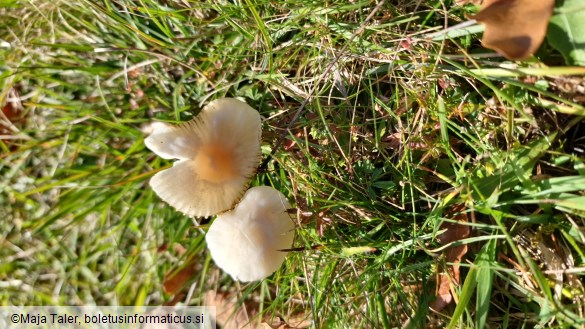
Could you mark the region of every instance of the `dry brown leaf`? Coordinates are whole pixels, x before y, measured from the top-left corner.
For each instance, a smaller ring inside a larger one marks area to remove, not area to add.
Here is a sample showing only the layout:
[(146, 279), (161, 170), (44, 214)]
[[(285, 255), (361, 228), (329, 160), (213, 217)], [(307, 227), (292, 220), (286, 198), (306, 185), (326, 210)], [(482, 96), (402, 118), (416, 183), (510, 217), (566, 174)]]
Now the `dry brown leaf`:
[(252, 301), (246, 302), (240, 306), (238, 305), (237, 296), (233, 294), (217, 292), (209, 290), (205, 295), (205, 306), (216, 306), (216, 321), (217, 325), (224, 329), (248, 329), (257, 328), (259, 324), (255, 317), (258, 313), (259, 305)]
[(395, 150), (399, 149), (402, 143), (401, 136), (402, 138), (402, 133), (398, 132), (396, 132), (385, 136), (381, 141), (386, 144), (385, 145), (386, 148)]
[(181, 291), (191, 279), (195, 273), (195, 257), (189, 257), (183, 266), (179, 268), (174, 268), (167, 272), (164, 279), (163, 284), (164, 291), (168, 294), (175, 295)]
[(439, 312), (444, 309), (447, 305), (451, 303), (452, 299), (451, 290), (451, 281), (447, 273), (442, 273), (439, 275), (440, 279), (438, 284), (438, 288), (436, 292), (436, 298), (429, 306), (433, 311)]
[(285, 329), (294, 328), (301, 329), (308, 328), (312, 326), (313, 322), (309, 316), (303, 313), (299, 313), (289, 317), (286, 319), (285, 323), (283, 323), (279, 329)]
[[(430, 304), (430, 308), (438, 313), (447, 306), (452, 301), (453, 297), (451, 293), (453, 289), (453, 285), (459, 285), (460, 281), (460, 274), (459, 265), (468, 250), (468, 245), (461, 245), (446, 249), (445, 254), (445, 261), (448, 263), (453, 263), (453, 265), (443, 269), (439, 275), (437, 286), (436, 299)], [(470, 234), (470, 227), (464, 224), (468, 222), (467, 214), (463, 213), (466, 207), (461, 204), (455, 204), (449, 211), (446, 216), (456, 220), (462, 224), (446, 222), (440, 227), (447, 230), (436, 238), (443, 245), (463, 239), (468, 238)]]
[(311, 327), (312, 321), (308, 320), (306, 316), (302, 315), (303, 316), (295, 316), (288, 318), (288, 322), (276, 316), (273, 320), (268, 322), (266, 321), (262, 322), (261, 328), (270, 329), (302, 329)]
[(482, 39), (482, 43), (484, 47), (496, 50), (510, 60), (521, 60), (526, 58), (533, 54), (539, 47), (543, 41), (546, 34), (548, 23), (553, 11), (554, 4), (554, 0), (485, 0), (482, 5), (480, 12), (473, 18), (485, 25), (485, 31)]
[(208, 291), (205, 295), (205, 306), (216, 306), (216, 322), (218, 326), (224, 329), (250, 329), (254, 328), (275, 329), (290, 329), (294, 328), (299, 329), (309, 328), (312, 324), (311, 318), (303, 313), (295, 314), (285, 319), (278, 317), (270, 318), (266, 317), (259, 322), (257, 318), (259, 311), (259, 304), (254, 301), (248, 301), (239, 305), (236, 293), (225, 293), (213, 291)]
[(470, 227), (464, 224), (468, 222), (467, 214), (462, 212), (466, 211), (465, 210), (465, 206), (460, 204), (451, 207), (449, 211), (446, 215), (447, 218), (450, 218), (459, 222), (463, 224), (448, 222), (446, 222), (441, 225), (441, 230), (445, 229), (446, 231), (437, 237), (437, 241), (443, 245), (456, 241), (463, 239), (468, 238), (470, 234)]
[(22, 121), (22, 114), (20, 110), (11, 103), (9, 102), (1, 109), (0, 120), (0, 134), (12, 134), (11, 126), (15, 123)]
[[(296, 140), (292, 139), (286, 139), (283, 144), (283, 149), (286, 151), (290, 151), (296, 144)], [(294, 135), (296, 139), (302, 139), (304, 138), (304, 134), (302, 130), (298, 130)]]
[(4, 106), (0, 107), (0, 138), (5, 145), (12, 151), (16, 150), (18, 147), (16, 142), (9, 137), (3, 137), (11, 135), (17, 139), (28, 139), (25, 137), (18, 138), (20, 131), (25, 125), (27, 121), (24, 110), (20, 101), (20, 96), (16, 90), (13, 89), (8, 92), (8, 97), (13, 100), (6, 102)]

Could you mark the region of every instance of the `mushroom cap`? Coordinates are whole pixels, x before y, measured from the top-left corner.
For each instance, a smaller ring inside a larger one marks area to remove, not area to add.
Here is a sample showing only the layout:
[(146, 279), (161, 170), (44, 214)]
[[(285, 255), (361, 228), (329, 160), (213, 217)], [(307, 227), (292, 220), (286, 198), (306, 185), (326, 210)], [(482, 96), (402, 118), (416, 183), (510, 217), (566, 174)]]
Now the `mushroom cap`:
[(279, 250), (291, 248), (293, 242), (295, 226), (286, 210), (291, 207), (283, 194), (273, 188), (265, 186), (257, 186), (249, 189), (234, 210), (218, 215), (208, 230), (206, 237), (207, 245), (216, 264), (235, 279), (243, 282), (260, 280), (275, 272), (285, 260), (287, 253)]
[(261, 122), (259, 113), (242, 101), (230, 98), (223, 98), (211, 102), (191, 121), (178, 125), (160, 124), (153, 126), (154, 131), (145, 141), (145, 145), (156, 154), (166, 159), (178, 159), (171, 168), (161, 171), (151, 178), (150, 185), (159, 197), (178, 210), (190, 216), (210, 216), (232, 208), (247, 188), (250, 177), (254, 175), (260, 160), (261, 154), (260, 146)]

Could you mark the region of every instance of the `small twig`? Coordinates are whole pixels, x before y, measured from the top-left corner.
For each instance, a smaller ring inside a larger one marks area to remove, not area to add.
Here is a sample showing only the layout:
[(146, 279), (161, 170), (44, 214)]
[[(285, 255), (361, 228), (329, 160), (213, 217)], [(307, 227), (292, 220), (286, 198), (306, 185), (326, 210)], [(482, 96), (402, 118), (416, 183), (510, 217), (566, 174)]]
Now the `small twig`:
[[(555, 270), (541, 270), (542, 274), (553, 274), (551, 275), (558, 274), (574, 274), (585, 273), (585, 267), (578, 267), (576, 268), (563, 269)], [(516, 274), (520, 275), (522, 272), (517, 270)]]

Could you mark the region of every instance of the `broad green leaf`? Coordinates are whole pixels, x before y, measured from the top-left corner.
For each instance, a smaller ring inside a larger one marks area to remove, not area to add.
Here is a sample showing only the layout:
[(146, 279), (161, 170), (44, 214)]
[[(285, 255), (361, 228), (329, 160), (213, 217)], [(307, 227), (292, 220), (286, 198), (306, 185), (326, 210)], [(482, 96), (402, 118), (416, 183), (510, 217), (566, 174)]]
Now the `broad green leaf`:
[(555, 9), (555, 14), (551, 17), (547, 33), (548, 42), (563, 55), (568, 65), (578, 65), (585, 66), (585, 24), (582, 23), (585, 21), (585, 3), (581, 0), (566, 0), (564, 1), (557, 1), (557, 6)]
[(496, 240), (492, 239), (486, 244), (484, 246), (478, 254), (476, 260), (476, 264), (478, 265), (477, 276), (477, 283), (476, 328), (480, 329), (486, 327), (487, 319), (490, 303), (493, 279), (493, 270), (492, 266), (495, 261), (496, 249)]
[(554, 194), (546, 198), (542, 197), (536, 198), (529, 197), (516, 200), (512, 203), (519, 204), (553, 204), (556, 208), (560, 210), (585, 211), (585, 197), (569, 193), (560, 193), (558, 194)]
[(545, 197), (550, 198), (552, 194), (567, 192), (581, 191), (585, 190), (585, 176), (566, 176), (564, 177), (556, 177), (535, 181), (532, 186), (526, 188), (524, 193), (533, 198), (538, 198)]
[(391, 181), (376, 181), (372, 183), (372, 186), (375, 187), (382, 189), (388, 190), (396, 187), (396, 183), (395, 183)]
[(470, 269), (467, 275), (459, 296), (459, 301), (454, 311), (451, 319), (449, 324), (448, 324), (447, 328), (451, 329), (455, 328), (461, 319), (463, 314), (465, 311), (472, 296), (474, 291), (477, 284), (477, 267), (473, 265)]
[(0, 0), (0, 8), (17, 8), (21, 5), (19, 5), (17, 0)]
[(473, 200), (485, 200), (495, 193), (500, 194), (507, 191), (520, 184), (527, 183), (533, 168), (537, 161), (548, 149), (551, 142), (556, 138), (556, 133), (550, 136), (544, 137), (517, 151), (511, 158), (510, 162), (497, 172), (489, 176), (477, 179), (478, 171), (468, 177), (470, 177), (471, 196)]

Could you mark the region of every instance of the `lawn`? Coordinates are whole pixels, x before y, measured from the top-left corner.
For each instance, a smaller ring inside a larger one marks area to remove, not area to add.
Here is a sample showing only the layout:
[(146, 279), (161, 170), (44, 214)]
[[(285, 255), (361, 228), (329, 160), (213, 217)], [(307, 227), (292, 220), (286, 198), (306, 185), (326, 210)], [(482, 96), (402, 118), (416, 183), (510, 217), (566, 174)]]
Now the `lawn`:
[[(557, 1), (544, 42), (533, 55), (513, 61), (481, 45), (483, 24), (459, 27), (480, 11), (480, 6), (461, 1), (365, 0), (318, 1), (216, 0), (0, 0), (0, 283), (0, 305), (216, 305), (219, 311), (235, 314), (217, 320), (226, 328), (263, 325), (326, 328), (393, 328), (398, 327), (503, 328), (584, 327), (585, 316), (585, 40), (580, 39), (585, 10), (578, 0)], [(178, 123), (193, 120), (207, 103), (225, 96), (241, 99), (259, 112), (262, 118), (261, 163), (250, 184), (272, 186), (288, 198), (297, 235), (281, 269), (260, 282), (238, 283), (216, 266), (206, 247), (205, 234), (215, 217), (188, 217), (162, 201), (149, 186), (150, 177), (173, 164), (145, 148), (144, 140), (152, 131), (154, 122)]]

